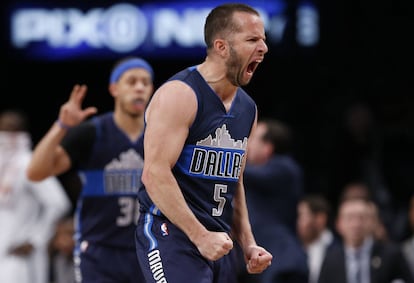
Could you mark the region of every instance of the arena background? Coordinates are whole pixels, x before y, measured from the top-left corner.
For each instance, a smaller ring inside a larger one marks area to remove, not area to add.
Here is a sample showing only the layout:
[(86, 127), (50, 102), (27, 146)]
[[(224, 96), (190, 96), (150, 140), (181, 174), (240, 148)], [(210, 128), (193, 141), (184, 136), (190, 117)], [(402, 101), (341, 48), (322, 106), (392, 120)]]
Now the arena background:
[[(341, 136), (336, 134), (343, 129), (343, 119), (346, 109), (355, 102), (360, 102), (372, 111), (376, 137), (369, 146), (377, 149), (374, 159), (378, 162), (383, 182), (397, 204), (405, 204), (408, 195), (413, 191), (414, 143), (413, 128), (414, 118), (413, 77), (413, 42), (412, 38), (414, 23), (413, 10), (408, 7), (408, 1), (338, 0), (303, 1), (295, 0), (284, 1), (274, 0), (285, 6), (284, 15), (288, 22), (280, 43), (270, 45), (270, 50), (264, 62), (257, 71), (251, 83), (246, 88), (258, 104), (260, 115), (283, 120), (291, 126), (295, 134), (294, 154), (304, 167), (307, 191), (321, 191), (334, 198), (341, 185), (332, 178), (332, 169), (341, 170), (342, 159), (333, 159), (333, 156), (343, 156), (351, 147), (340, 148), (338, 141)], [(100, 112), (112, 110), (112, 100), (107, 90), (109, 71), (115, 60), (125, 55), (142, 55), (138, 52), (120, 53), (102, 52), (98, 54), (60, 57), (50, 56), (36, 57), (29, 48), (18, 48), (11, 43), (11, 21), (13, 12), (23, 8), (76, 8), (87, 11), (95, 7), (106, 8), (119, 2), (99, 1), (92, 3), (81, 1), (35, 1), (7, 0), (2, 2), (2, 82), (0, 86), (2, 95), (1, 109), (20, 108), (28, 114), (34, 142), (38, 141), (57, 117), (60, 105), (67, 99), (74, 83), (86, 83), (89, 89), (84, 105), (96, 105)], [(145, 56), (155, 69), (155, 83), (157, 87), (171, 75), (182, 68), (202, 61), (203, 55), (194, 55), (189, 51), (183, 54), (170, 53)], [(317, 28), (319, 33), (317, 44), (304, 46), (297, 42), (298, 16), (298, 6), (310, 4), (318, 11)], [(132, 5), (169, 5), (173, 2), (188, 4), (192, 1), (133, 1)], [(243, 1), (265, 6), (273, 1)]]

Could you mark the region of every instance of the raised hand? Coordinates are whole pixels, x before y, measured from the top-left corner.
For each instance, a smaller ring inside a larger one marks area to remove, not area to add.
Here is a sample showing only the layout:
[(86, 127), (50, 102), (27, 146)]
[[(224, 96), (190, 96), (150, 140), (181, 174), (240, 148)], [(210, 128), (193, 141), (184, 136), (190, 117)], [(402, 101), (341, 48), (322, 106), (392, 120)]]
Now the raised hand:
[(68, 127), (72, 127), (77, 125), (90, 116), (97, 113), (97, 108), (92, 106), (82, 109), (82, 103), (86, 94), (87, 90), (87, 85), (82, 85), (76, 84), (73, 88), (68, 101), (61, 106), (59, 116), (59, 122)]

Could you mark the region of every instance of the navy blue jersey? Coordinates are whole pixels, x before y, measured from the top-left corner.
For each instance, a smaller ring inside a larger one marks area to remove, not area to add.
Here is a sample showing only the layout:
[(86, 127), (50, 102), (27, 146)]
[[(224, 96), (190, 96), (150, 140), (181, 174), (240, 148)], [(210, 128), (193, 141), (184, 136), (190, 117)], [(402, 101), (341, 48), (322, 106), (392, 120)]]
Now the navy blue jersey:
[[(229, 231), (232, 220), (232, 201), (242, 169), (242, 161), (244, 157), (248, 139), (256, 114), (256, 106), (254, 102), (243, 89), (239, 88), (229, 111), (227, 112), (221, 100), (203, 78), (194, 66), (177, 73), (168, 80), (181, 80), (191, 87), (197, 97), (198, 107), (196, 117), (191, 127), (182, 152), (173, 169), (173, 173), (189, 206), (201, 223), (208, 229), (212, 231)], [(143, 186), (138, 193), (142, 211), (156, 213), (157, 209), (153, 205)]]
[(96, 117), (69, 131), (67, 135), (62, 142), (62, 145), (68, 153), (72, 161), (74, 167), (78, 169), (83, 185), (81, 194), (78, 200), (76, 214), (76, 238), (79, 243), (84, 241), (103, 245), (109, 247), (135, 249), (134, 236), (139, 209), (136, 197), (138, 189), (141, 185), (141, 177), (143, 165), (142, 153), (143, 149), (142, 140), (133, 141), (121, 130), (114, 123), (113, 113), (111, 112)]

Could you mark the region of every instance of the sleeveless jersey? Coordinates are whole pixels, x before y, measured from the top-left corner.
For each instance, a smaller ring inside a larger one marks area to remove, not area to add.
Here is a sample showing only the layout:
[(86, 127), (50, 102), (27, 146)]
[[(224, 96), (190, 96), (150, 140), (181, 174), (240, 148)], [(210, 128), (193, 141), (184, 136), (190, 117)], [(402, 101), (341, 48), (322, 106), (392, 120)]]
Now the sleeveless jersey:
[[(81, 160), (77, 160), (77, 166), (82, 183), (82, 191), (77, 203), (76, 216), (76, 239), (78, 243), (85, 241), (110, 247), (135, 249), (134, 238), (136, 223), (139, 213), (139, 206), (136, 197), (138, 189), (141, 185), (141, 179), (143, 164), (142, 154), (143, 146), (141, 138), (136, 141), (132, 142), (124, 132), (118, 128), (114, 122), (113, 113), (111, 112), (93, 118), (85, 123), (89, 130), (95, 129), (95, 135), (88, 135), (94, 140), (88, 142), (92, 144), (89, 152), (83, 152)], [(69, 139), (62, 143), (70, 155), (80, 146), (71, 145)], [(76, 139), (76, 131), (70, 139)], [(84, 138), (78, 134), (79, 139)]]
[[(248, 139), (256, 114), (256, 105), (252, 99), (243, 89), (239, 88), (228, 113), (221, 100), (203, 78), (194, 66), (181, 71), (168, 80), (179, 80), (189, 85), (193, 90), (197, 98), (198, 106), (197, 113), (179, 158), (173, 169), (173, 173), (190, 208), (202, 224), (211, 231), (229, 231), (232, 223), (232, 201), (241, 172), (242, 162), (244, 157)], [(161, 214), (153, 204), (143, 186), (139, 191), (138, 195), (143, 212), (150, 212), (154, 214)]]

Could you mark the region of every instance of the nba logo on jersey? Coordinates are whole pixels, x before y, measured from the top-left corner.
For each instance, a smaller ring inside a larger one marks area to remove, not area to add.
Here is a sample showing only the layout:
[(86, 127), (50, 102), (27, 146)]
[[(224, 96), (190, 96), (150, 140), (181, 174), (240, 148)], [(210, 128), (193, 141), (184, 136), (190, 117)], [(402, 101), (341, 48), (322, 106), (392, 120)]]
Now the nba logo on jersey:
[(161, 224), (162, 237), (163, 236), (168, 236), (169, 234), (167, 225), (165, 222)]

